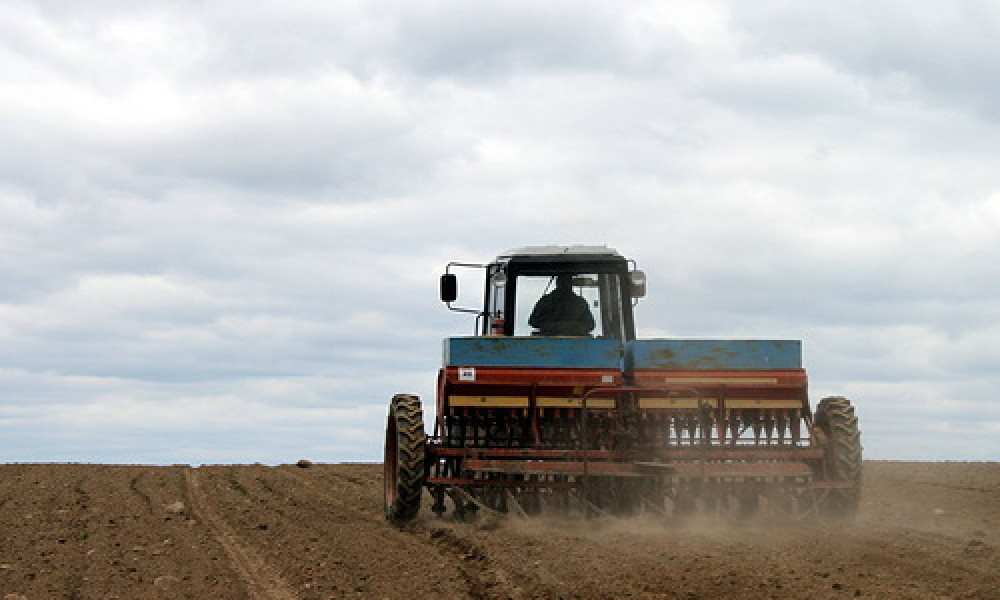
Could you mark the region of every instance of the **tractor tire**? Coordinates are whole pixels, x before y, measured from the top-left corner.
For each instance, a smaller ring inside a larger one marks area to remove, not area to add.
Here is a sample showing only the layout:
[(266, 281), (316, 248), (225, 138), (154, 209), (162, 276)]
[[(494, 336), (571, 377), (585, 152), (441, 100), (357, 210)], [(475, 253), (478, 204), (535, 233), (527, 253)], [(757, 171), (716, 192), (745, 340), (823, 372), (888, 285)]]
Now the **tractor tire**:
[(392, 399), (388, 413), (384, 452), (384, 494), (385, 512), (387, 520), (396, 525), (402, 525), (414, 519), (419, 512), (425, 473), (425, 436), (421, 403), (417, 395), (397, 394)]
[(851, 487), (831, 488), (821, 502), (819, 507), (821, 514), (834, 517), (852, 517), (858, 512), (860, 503), (862, 468), (862, 448), (857, 418), (854, 412), (854, 408), (849, 400), (843, 397), (828, 397), (821, 400), (817, 408), (814, 425), (822, 431), (825, 442), (824, 470), (828, 481), (851, 484)]

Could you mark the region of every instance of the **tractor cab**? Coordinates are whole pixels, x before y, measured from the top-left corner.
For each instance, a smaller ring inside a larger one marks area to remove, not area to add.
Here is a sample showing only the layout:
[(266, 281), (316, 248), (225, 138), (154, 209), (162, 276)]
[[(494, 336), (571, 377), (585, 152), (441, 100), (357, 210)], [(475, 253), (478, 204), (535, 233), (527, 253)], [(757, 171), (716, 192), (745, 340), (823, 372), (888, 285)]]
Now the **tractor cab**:
[[(603, 246), (537, 246), (512, 249), (501, 254), (490, 264), (450, 263), (441, 279), (441, 298), (451, 310), (476, 314), (476, 335), (526, 337), (582, 337), (625, 340), (635, 339), (632, 305), (645, 294), (645, 275), (613, 249)], [(483, 307), (479, 310), (451, 306), (457, 298), (457, 276), (451, 272), (453, 268), (475, 268), (485, 270), (485, 290)]]

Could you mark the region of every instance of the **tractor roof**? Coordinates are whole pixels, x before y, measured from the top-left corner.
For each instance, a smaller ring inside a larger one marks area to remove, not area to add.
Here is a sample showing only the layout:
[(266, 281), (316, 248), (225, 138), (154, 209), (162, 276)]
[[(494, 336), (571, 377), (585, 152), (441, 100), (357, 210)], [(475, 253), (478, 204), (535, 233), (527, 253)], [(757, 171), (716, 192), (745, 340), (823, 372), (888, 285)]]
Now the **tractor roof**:
[(514, 248), (500, 254), (497, 258), (498, 262), (511, 259), (547, 259), (612, 260), (619, 261), (625, 259), (616, 250), (607, 246), (577, 245), (546, 245), (542, 246), (530, 246)]

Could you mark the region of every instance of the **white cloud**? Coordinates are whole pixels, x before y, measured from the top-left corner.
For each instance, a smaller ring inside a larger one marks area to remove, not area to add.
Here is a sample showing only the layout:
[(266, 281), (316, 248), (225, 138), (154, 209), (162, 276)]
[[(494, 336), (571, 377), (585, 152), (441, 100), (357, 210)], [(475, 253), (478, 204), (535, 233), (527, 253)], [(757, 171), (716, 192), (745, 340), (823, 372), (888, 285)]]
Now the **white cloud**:
[[(802, 337), (816, 394), (849, 393), (859, 405), (869, 456), (884, 458), (996, 458), (996, 414), (991, 411), (1000, 288), (1000, 180), (996, 173), (996, 10), (982, 2), (850, 4), (628, 2), (476, 3), (458, 6), (437, 2), (264, 2), (251, 11), (228, 1), (139, 4), (112, 0), (71, 4), (23, 0), (0, 7), (0, 281), (0, 430), (17, 433), (9, 456), (35, 460), (276, 461), (295, 455), (296, 444), (331, 452), (330, 458), (377, 458), (385, 402), (396, 391), (432, 392), (442, 336), (471, 332), (471, 322), (444, 310), (436, 300), (436, 277), (448, 260), (482, 261), (511, 246), (544, 243), (608, 243), (636, 259), (650, 277), (650, 294), (636, 310), (643, 335)], [(158, 423), (177, 446), (143, 447), (159, 434), (130, 435), (140, 422)], [(58, 411), (91, 425), (70, 431)], [(207, 426), (189, 426), (184, 415), (197, 415)]]

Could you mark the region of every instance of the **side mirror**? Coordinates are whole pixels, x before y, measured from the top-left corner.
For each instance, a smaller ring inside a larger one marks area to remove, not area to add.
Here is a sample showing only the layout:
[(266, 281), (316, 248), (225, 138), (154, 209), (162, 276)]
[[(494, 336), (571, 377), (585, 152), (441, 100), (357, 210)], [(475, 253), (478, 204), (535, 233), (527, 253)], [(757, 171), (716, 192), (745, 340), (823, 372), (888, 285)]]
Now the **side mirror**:
[(454, 302), (457, 298), (457, 279), (456, 275), (448, 273), (441, 276), (440, 281), (440, 293), (441, 301), (447, 303)]
[(640, 270), (635, 270), (630, 272), (631, 296), (636, 299), (644, 297), (646, 294), (646, 276), (644, 272)]

